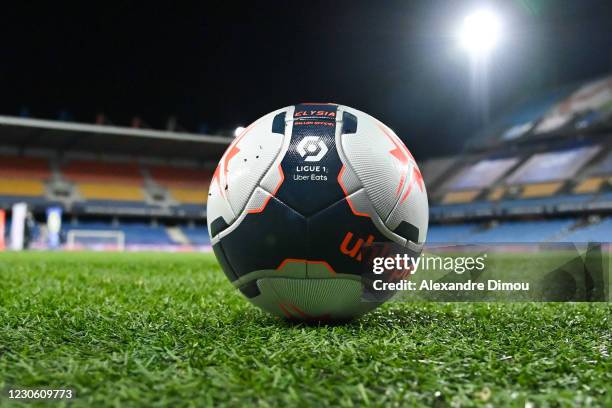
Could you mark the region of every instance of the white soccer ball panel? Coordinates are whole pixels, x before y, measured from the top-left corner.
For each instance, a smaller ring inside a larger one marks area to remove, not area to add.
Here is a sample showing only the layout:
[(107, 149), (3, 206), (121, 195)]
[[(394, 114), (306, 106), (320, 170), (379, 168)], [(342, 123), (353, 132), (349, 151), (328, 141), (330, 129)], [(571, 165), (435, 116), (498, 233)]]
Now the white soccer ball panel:
[(244, 211), (256, 188), (278, 158), (285, 139), (284, 133), (272, 133), (272, 124), (274, 119), (278, 114), (288, 110), (288, 108), (283, 108), (266, 115), (252, 124), (234, 139), (220, 160), (210, 185), (207, 207), (207, 218), (209, 231), (211, 231), (211, 223), (221, 216), (227, 225), (231, 225)]
[[(343, 106), (342, 109), (356, 116), (358, 123), (356, 133), (342, 135), (341, 148), (348, 161), (348, 165), (356, 174), (367, 193), (377, 213), (382, 219), (386, 219), (394, 207), (398, 197), (398, 189), (403, 172), (403, 163), (390, 153), (398, 148), (392, 139), (384, 133), (381, 127), (382, 124), (372, 117), (362, 112)], [(397, 150), (400, 155), (401, 151)]]
[(222, 160), (222, 169), (226, 181), (228, 201), (234, 213), (238, 214), (243, 211), (251, 195), (279, 154), (284, 140), (284, 134), (272, 133), (273, 118), (283, 110), (279, 110), (266, 115), (245, 129), (228, 150)]
[(419, 169), (417, 165), (413, 163), (408, 174), (407, 180), (401, 194), (400, 199), (385, 223), (389, 229), (395, 230), (403, 220), (417, 227), (419, 231), (418, 240), (415, 244), (423, 244), (426, 238), (428, 225), (428, 218), (429, 212), (427, 194), (426, 188)]

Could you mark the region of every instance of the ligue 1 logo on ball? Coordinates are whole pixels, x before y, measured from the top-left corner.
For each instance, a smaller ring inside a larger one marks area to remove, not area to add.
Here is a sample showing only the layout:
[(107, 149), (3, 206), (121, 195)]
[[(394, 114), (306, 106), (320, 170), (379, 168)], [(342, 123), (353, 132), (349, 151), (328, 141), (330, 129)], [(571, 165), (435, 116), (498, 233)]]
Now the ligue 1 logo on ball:
[(325, 154), (329, 151), (327, 147), (320, 137), (316, 136), (308, 136), (303, 138), (297, 146), (297, 150), (299, 154), (303, 157), (305, 161), (310, 162), (316, 162), (321, 160)]
[(210, 187), (208, 205), (208, 224), (214, 251), (227, 277), (252, 303), (275, 315), (289, 319), (310, 320), (344, 320), (364, 314), (383, 302), (362, 302), (362, 278), (368, 258), (361, 253), (372, 243), (397, 245), (416, 258), (421, 252), (428, 226), (428, 200), (420, 171), (413, 157), (398, 136), (380, 121), (358, 110), (336, 104), (302, 104), (281, 109), (264, 116), (246, 129), (230, 146), (220, 161)]

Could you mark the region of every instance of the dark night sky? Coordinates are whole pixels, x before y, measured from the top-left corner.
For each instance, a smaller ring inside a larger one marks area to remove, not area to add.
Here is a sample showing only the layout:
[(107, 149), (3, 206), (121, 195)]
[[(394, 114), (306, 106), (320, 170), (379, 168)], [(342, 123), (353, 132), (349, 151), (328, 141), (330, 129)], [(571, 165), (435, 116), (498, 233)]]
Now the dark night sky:
[[(69, 111), (76, 121), (91, 122), (97, 112), (105, 112), (114, 123), (125, 124), (136, 114), (154, 127), (162, 127), (168, 115), (176, 115), (181, 125), (194, 132), (203, 121), (213, 131), (245, 125), (273, 109), (303, 101), (331, 101), (352, 106), (372, 114), (395, 129), (417, 156), (423, 157), (455, 151), (478, 126), (469, 102), (468, 63), (452, 36), (453, 28), (477, 1), (394, 1), (322, 1), (265, 1), (219, 5), (163, 6), (147, 4), (99, 5), (83, 1), (81, 8), (60, 8), (55, 1), (42, 8), (35, 4), (4, 7), (0, 19), (0, 114), (16, 115), (25, 106), (33, 117), (56, 118), (61, 110)], [(612, 1), (509, 0), (492, 3), (504, 18), (505, 39), (494, 56), (491, 77), (492, 111), (497, 112), (523, 95), (552, 86), (608, 73), (612, 67)]]

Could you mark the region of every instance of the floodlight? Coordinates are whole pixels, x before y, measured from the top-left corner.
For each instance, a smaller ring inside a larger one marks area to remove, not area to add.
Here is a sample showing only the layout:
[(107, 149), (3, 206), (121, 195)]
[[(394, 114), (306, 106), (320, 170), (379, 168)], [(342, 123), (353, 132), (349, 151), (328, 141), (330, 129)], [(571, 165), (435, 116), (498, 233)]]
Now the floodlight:
[(459, 37), (460, 45), (466, 50), (472, 54), (479, 55), (485, 54), (491, 51), (497, 45), (501, 31), (501, 23), (499, 18), (493, 11), (486, 9), (482, 9), (474, 11), (463, 19), (463, 23), (459, 32)]

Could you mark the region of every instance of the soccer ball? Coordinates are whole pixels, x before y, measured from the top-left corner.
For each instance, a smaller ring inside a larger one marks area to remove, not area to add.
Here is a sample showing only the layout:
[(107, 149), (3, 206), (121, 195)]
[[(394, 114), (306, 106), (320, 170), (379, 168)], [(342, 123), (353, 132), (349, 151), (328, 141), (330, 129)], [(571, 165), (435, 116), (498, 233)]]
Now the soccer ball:
[(264, 116), (243, 130), (230, 145), (218, 164), (210, 185), (207, 212), (208, 225), (214, 252), (227, 277), (251, 302), (272, 314), (290, 319), (343, 320), (358, 316), (376, 307), (381, 302), (366, 302), (362, 300), (363, 247), (369, 244), (386, 242), (398, 244), (414, 254), (419, 254), (426, 237), (428, 222), (427, 195), (422, 176), (412, 155), (393, 131), (376, 119), (360, 111), (342, 105), (305, 103), (277, 110)]

